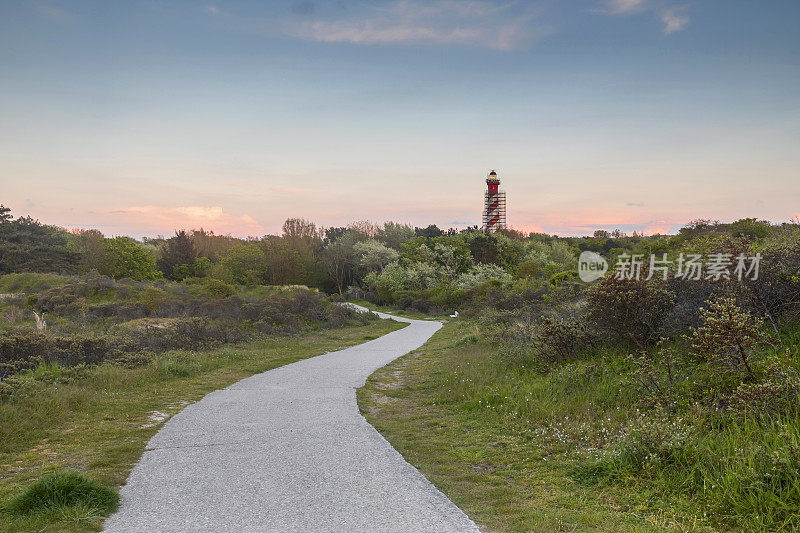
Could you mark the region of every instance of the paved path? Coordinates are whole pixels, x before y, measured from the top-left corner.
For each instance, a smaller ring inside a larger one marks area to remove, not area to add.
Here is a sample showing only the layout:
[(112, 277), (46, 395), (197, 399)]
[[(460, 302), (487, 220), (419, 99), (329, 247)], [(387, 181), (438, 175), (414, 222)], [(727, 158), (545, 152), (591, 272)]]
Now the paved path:
[(425, 343), (442, 324), (435, 322), (395, 318), (411, 325), (364, 344), (293, 363), (243, 380), (227, 388), (213, 392), (170, 419), (152, 439), (121, 491), (122, 499), (120, 510), (105, 523), (106, 532), (343, 532), (389, 532), (416, 533), (479, 532), (474, 523), (406, 461), (359, 413), (355, 392), (373, 371)]

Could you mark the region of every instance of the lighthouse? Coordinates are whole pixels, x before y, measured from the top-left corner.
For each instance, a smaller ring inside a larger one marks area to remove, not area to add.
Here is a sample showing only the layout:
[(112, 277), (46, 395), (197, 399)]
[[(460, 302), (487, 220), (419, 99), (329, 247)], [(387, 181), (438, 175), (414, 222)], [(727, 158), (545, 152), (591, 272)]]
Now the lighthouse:
[(483, 223), (483, 229), (491, 232), (495, 232), (506, 227), (506, 192), (499, 189), (500, 184), (500, 180), (495, 170), (491, 170), (486, 179), (487, 189), (484, 196)]

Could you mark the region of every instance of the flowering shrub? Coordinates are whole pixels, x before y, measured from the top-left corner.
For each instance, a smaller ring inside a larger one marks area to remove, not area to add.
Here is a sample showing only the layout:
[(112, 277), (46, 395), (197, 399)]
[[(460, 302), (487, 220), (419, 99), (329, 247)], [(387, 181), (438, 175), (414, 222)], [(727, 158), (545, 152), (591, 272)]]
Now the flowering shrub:
[(615, 450), (619, 464), (633, 471), (648, 470), (659, 468), (666, 465), (685, 462), (686, 456), (690, 454), (689, 444), (692, 433), (691, 427), (679, 419), (671, 420), (656, 415), (644, 418), (634, 423), (616, 445)]
[(748, 381), (757, 381), (752, 359), (754, 351), (768, 343), (768, 338), (763, 331), (761, 322), (737, 306), (734, 298), (717, 298), (706, 308), (701, 310), (702, 325), (694, 329), (691, 336), (692, 348), (699, 359), (708, 362), (723, 372), (742, 373)]

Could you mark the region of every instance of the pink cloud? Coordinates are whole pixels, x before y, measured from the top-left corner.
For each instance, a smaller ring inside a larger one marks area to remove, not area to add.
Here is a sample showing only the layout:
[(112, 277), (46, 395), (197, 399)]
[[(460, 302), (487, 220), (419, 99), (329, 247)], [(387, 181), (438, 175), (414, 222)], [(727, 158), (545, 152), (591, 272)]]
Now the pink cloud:
[(103, 215), (109, 215), (115, 219), (116, 225), (123, 227), (136, 227), (142, 234), (168, 234), (177, 229), (196, 229), (200, 227), (211, 230), (219, 234), (230, 234), (240, 236), (255, 236), (264, 234), (264, 227), (252, 217), (246, 214), (237, 215), (224, 212), (223, 208), (219, 206), (184, 206), (172, 207), (153, 205), (132, 206), (107, 212)]

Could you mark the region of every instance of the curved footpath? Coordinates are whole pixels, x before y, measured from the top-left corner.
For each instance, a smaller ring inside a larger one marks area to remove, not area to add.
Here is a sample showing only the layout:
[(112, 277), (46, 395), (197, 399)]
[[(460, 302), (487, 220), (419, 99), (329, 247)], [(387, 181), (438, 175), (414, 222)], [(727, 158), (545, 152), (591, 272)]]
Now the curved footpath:
[(389, 532), (416, 533), (479, 532), (476, 525), (409, 463), (359, 414), (355, 391), (373, 371), (425, 343), (441, 326), (439, 322), (412, 320), (380, 314), (411, 325), (364, 344), (300, 361), (247, 378), (227, 388), (213, 392), (171, 418), (152, 439), (121, 490), (121, 509), (105, 522), (106, 532), (344, 532)]

